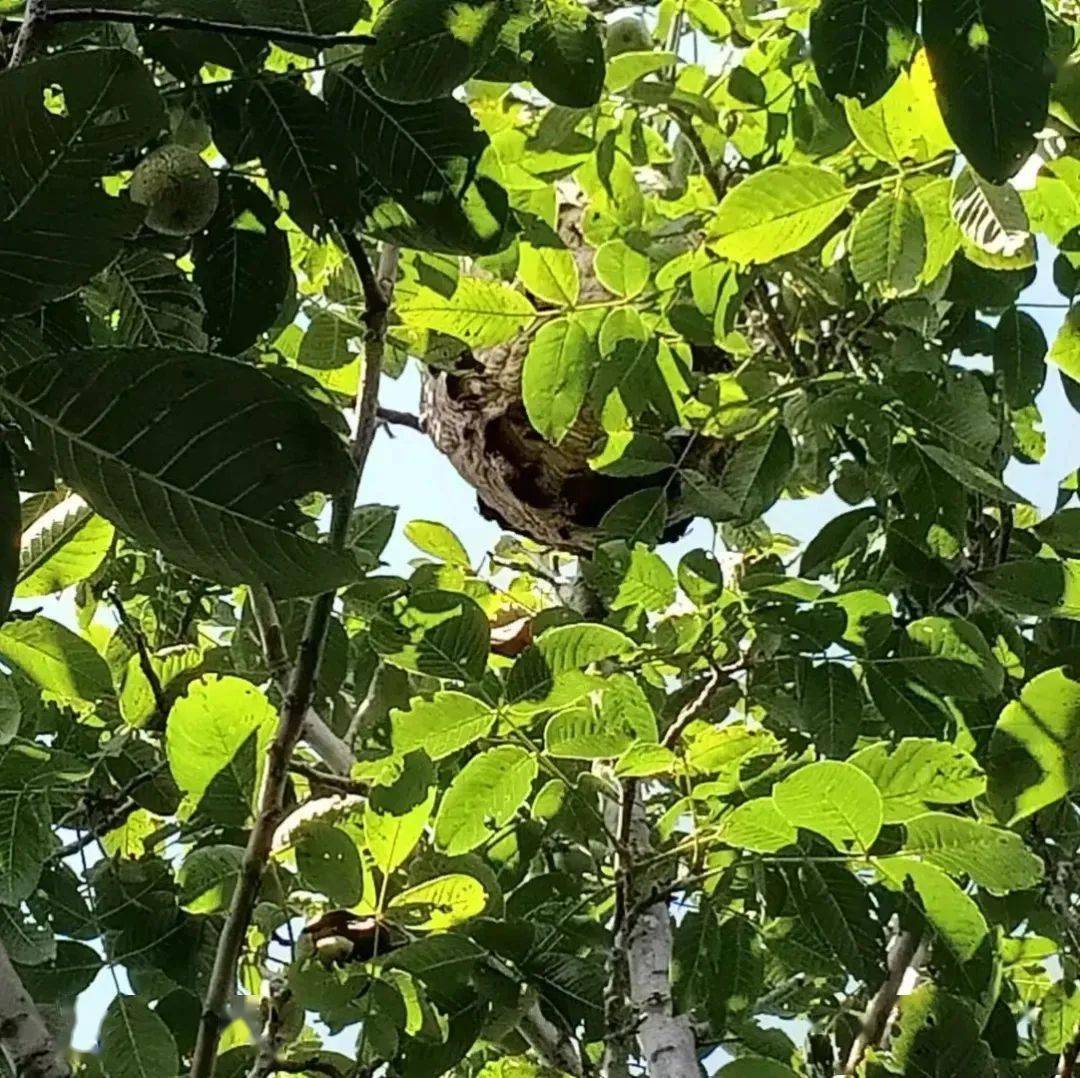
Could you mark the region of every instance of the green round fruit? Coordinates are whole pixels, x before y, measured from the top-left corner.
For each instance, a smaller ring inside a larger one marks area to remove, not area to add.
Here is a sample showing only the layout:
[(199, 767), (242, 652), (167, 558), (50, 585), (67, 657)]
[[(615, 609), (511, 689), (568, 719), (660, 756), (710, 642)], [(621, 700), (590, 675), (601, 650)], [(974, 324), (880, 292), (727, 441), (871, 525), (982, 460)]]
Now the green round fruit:
[(194, 150), (179, 144), (169, 144), (151, 153), (135, 168), (129, 190), (132, 201), (147, 208), (145, 220), (147, 226), (163, 234), (177, 236), (191, 235), (205, 227), (217, 208), (219, 195), (218, 182), (212, 171)]
[(628, 16), (609, 22), (606, 27), (606, 54), (610, 58), (626, 52), (639, 51), (648, 51), (654, 49), (654, 42), (647, 26), (640, 18)]

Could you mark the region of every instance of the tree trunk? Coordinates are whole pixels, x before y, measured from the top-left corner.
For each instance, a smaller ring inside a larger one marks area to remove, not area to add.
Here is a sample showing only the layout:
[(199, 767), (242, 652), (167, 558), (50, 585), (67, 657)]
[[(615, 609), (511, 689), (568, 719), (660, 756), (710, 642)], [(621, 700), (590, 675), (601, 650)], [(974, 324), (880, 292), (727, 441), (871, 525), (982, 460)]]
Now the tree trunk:
[(61, 1056), (50, 1033), (5, 952), (0, 946), (0, 1041), (15, 1073), (20, 1078), (70, 1078), (71, 1072), (66, 1062)]

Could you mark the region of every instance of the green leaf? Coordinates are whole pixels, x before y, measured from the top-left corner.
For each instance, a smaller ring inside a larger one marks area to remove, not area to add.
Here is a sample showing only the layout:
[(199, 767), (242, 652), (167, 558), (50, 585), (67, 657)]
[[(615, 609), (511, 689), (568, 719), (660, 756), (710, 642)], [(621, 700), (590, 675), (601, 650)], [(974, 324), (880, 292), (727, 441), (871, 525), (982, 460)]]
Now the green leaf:
[(307, 888), (325, 894), (334, 905), (348, 907), (358, 903), (363, 893), (363, 869), (356, 843), (350, 835), (340, 828), (319, 820), (304, 823), (294, 843), (298, 875)]
[(801, 249), (813, 241), (845, 210), (853, 195), (835, 173), (809, 165), (777, 165), (758, 172), (739, 184), (725, 196), (716, 213), (710, 231), (713, 247), (719, 255), (741, 264), (764, 263)]
[(1080, 508), (1071, 508), (1061, 510), (1041, 522), (1032, 530), (1039, 539), (1062, 554), (1074, 556), (1080, 555)]
[(1001, 377), (1009, 406), (1022, 409), (1033, 403), (1044, 385), (1046, 374), (1047, 339), (1039, 323), (1030, 315), (1013, 306), (1000, 317), (994, 335), (993, 350), (994, 370)]
[(585, 400), (597, 365), (600, 359), (595, 337), (581, 320), (572, 316), (545, 323), (536, 334), (527, 352), (522, 373), (522, 397), (530, 422), (548, 440), (558, 445), (577, 419)]
[(375, 866), (386, 877), (404, 863), (419, 842), (426, 828), (437, 795), (433, 784), (423, 797), (416, 796), (415, 803), (386, 805), (373, 799), (369, 800), (364, 810), (364, 833), (366, 848)]
[(1059, 561), (1051, 558), (1028, 558), (1002, 564), (972, 574), (971, 581), (976, 591), (1004, 609), (1027, 615), (1053, 615), (1074, 619), (1080, 618), (1080, 561), (1072, 560)]
[(801, 921), (814, 938), (819, 949), (834, 957), (849, 974), (870, 984), (880, 981), (884, 952), (880, 929), (873, 916), (867, 889), (853, 873), (834, 863), (805, 861), (784, 869), (790, 898)]
[[(238, 678), (209, 675), (194, 681), (170, 710), (166, 733), (166, 751), (170, 768), (178, 786), (195, 802), (199, 802), (210, 789), (215, 778), (225, 770), (233, 781), (233, 802), (238, 797), (243, 803), (243, 815), (255, 802), (263, 758), (276, 726), (276, 713), (264, 695), (248, 682)], [(254, 744), (254, 754), (242, 752), (250, 739)], [(205, 805), (208, 810), (220, 806)]]
[(103, 316), (111, 320), (112, 311), (116, 312), (115, 343), (134, 346), (167, 347), (204, 351), (207, 347), (207, 336), (204, 330), (204, 305), (198, 289), (171, 259), (155, 251), (134, 246), (109, 267), (91, 299), (91, 305), (104, 307)]
[(14, 686), (12, 676), (0, 677), (0, 747), (8, 744), (17, 736), (22, 717), (22, 703), (17, 691)]
[(1017, 191), (1009, 185), (997, 186), (989, 183), (969, 168), (965, 168), (955, 179), (952, 200), (952, 212), (962, 234), (978, 250), (988, 254), (1005, 258), (1017, 258), (1031, 247), (1032, 241), (1027, 214)]
[(615, 765), (614, 772), (618, 777), (647, 777), (673, 773), (679, 760), (670, 749), (660, 745), (640, 742), (630, 746), (620, 757)]
[(366, 72), (375, 91), (392, 101), (411, 102), (427, 101), (448, 95), (477, 71), (494, 46), (506, 17), (506, 6), (496, 0), (463, 0), (449, 5), (443, 0), (390, 0), (382, 8), (373, 28), (375, 42), (366, 48), (364, 58)]
[(597, 249), (594, 260), (594, 271), (601, 284), (616, 296), (635, 297), (644, 290), (649, 281), (651, 270), (649, 259), (621, 240), (613, 239), (604, 243)]
[(854, 746), (862, 724), (863, 693), (854, 675), (848, 667), (835, 661), (811, 667), (802, 685), (799, 704), (801, 725), (811, 734), (816, 746), (823, 755), (834, 757), (845, 757)]
[(1075, 1040), (1077, 1028), (1080, 1024), (1080, 986), (1070, 983), (1060, 982), (1051, 986), (1042, 1001), (1037, 1024), (1037, 1031), (1040, 1044), (1045, 1051), (1058, 1055)]
[(228, 910), (235, 888), (240, 877), (244, 851), (242, 847), (229, 845), (214, 845), (195, 848), (186, 856), (176, 876), (181, 890), (181, 905), (192, 914), (205, 915), (223, 913)]
[(16, 596), (22, 598), (54, 593), (89, 577), (99, 568), (111, 545), (114, 533), (113, 526), (93, 512), (81, 497), (72, 495), (46, 511), (23, 531)]
[(849, 764), (835, 761), (820, 761), (801, 768), (775, 786), (772, 795), (776, 808), (790, 824), (823, 835), (840, 850), (851, 848), (861, 852), (869, 850), (879, 833), (883, 819), (883, 800), (875, 784), (859, 769)]
[(795, 844), (798, 836), (795, 826), (781, 813), (772, 798), (760, 798), (744, 803), (722, 818), (718, 835), (722, 841), (734, 847), (764, 853), (774, 853), (784, 848)]
[(0, 656), (18, 668), (40, 688), (70, 702), (97, 701), (112, 695), (113, 687), (110, 672), (104, 660), (89, 642), (59, 623), (38, 615), (31, 619), (12, 622), (0, 627)]
[(1074, 381), (1080, 381), (1080, 306), (1074, 306), (1069, 311), (1056, 337), (1048, 355), (1048, 360), (1058, 366), (1062, 372)]
[(364, 149), (358, 159), (359, 205), (368, 233), (418, 249), (463, 254), (484, 254), (502, 249), (511, 238), (511, 217), (506, 192), (477, 166), (489, 142), (466, 104), (448, 97), (410, 105), (384, 100), (372, 90), (360, 66), (352, 65), (326, 72), (326, 98), (333, 123), (348, 133), (353, 145)]
[(187, 570), (222, 583), (267, 582), (280, 597), (325, 592), (356, 578), (351, 559), (268, 522), (267, 517), (286, 502), (318, 488), (333, 493), (346, 485), (352, 466), (345, 447), (310, 405), (276, 380), (245, 363), (197, 353), (130, 349), (100, 349), (50, 358), (10, 372), (0, 380), (0, 397), (29, 433), (39, 451), (48, 454), (71, 487), (108, 520)]
[(927, 247), (925, 227), (920, 207), (912, 195), (902, 187), (895, 191), (881, 193), (855, 220), (850, 239), (850, 253), (852, 273), (861, 284), (878, 288), (885, 296), (897, 296), (913, 291), (918, 285), (926, 261)]
[(537, 760), (525, 749), (514, 746), (503, 746), (488, 750), (470, 760), (455, 777), (444, 795), (436, 817), (434, 834), (436, 846), (450, 855), (465, 853), (479, 846), (492, 834), (511, 820), (527, 799), (538, 770)]
[(544, 731), (544, 747), (550, 756), (572, 759), (607, 759), (622, 755), (637, 739), (637, 732), (631, 724), (627, 723), (623, 714), (586, 704), (580, 708), (571, 708), (551, 717)]
[[(930, 161), (953, 146), (937, 107), (932, 75), (925, 52), (920, 49), (908, 70), (902, 70), (889, 89), (880, 100), (862, 107), (854, 100), (845, 101), (846, 118), (856, 138), (864, 148), (882, 160), (894, 165), (909, 161), (922, 163)], [(936, 233), (927, 214), (927, 206), (920, 194), (935, 188), (933, 203), (941, 205), (948, 223), (955, 230), (949, 210), (950, 178), (944, 177), (919, 189), (916, 194), (927, 220), (928, 239)]]
[(720, 478), (721, 503), (732, 519), (741, 522), (748, 522), (762, 515), (779, 497), (789, 477), (794, 464), (794, 448), (786, 427), (774, 425), (741, 441), (726, 464)]
[(310, 235), (326, 232), (347, 217), (349, 200), (356, 182), (354, 159), (332, 124), (327, 106), (297, 83), (286, 79), (257, 79), (252, 81), (247, 101), (252, 143), (265, 168), (270, 186), (287, 195), (289, 216)]
[(438, 678), (469, 682), (481, 679), (486, 665), (490, 638), (488, 622), (482, 610), (475, 601), (461, 593), (433, 590), (417, 592), (405, 599), (399, 599), (381, 607), (371, 629), (371, 642), (377, 651), (398, 666)]
[(716, 557), (711, 552), (704, 550), (692, 550), (683, 556), (678, 564), (677, 577), (679, 585), (696, 607), (705, 607), (719, 599), (723, 593), (724, 583), (722, 567)]
[(57, 844), (52, 831), (52, 812), (47, 794), (21, 783), (18, 788), (6, 788), (0, 800), (0, 906), (18, 906), (36, 890), (44, 866)]
[[(0, 75), (0, 127), (5, 133), (0, 159), (0, 318), (31, 311), (71, 294), (110, 264), (141, 223), (142, 211), (124, 200), (109, 197), (100, 186), (100, 178), (113, 171), (111, 159), (137, 151), (165, 125), (162, 103), (147, 66), (134, 53), (119, 48), (67, 51), (22, 65)], [(49, 111), (49, 95), (62, 97), (63, 113)]]
[(986, 792), (987, 778), (974, 758), (963, 749), (931, 738), (904, 738), (892, 752), (884, 742), (871, 745), (854, 755), (848, 762), (865, 772), (874, 782), (882, 796), (884, 805), (884, 822), (888, 824), (899, 823), (926, 812), (929, 804), (965, 804)]
[(958, 5), (954, 0), (923, 0), (922, 33), (933, 71), (943, 116), (954, 141), (977, 172), (993, 183), (1001, 183), (1016, 174), (1036, 147), (1036, 134), (1043, 128), (1047, 116), (1051, 78), (1045, 56), (1049, 45), (1046, 18), (1041, 0), (982, 0)]
[(408, 326), (455, 336), (471, 348), (485, 348), (503, 344), (517, 337), (531, 324), (536, 314), (534, 307), (522, 293), (500, 282), (461, 277), (452, 296), (448, 297), (422, 286), (414, 293), (403, 297), (396, 307), (397, 312)]
[(1010, 504), (1025, 504), (1026, 500), (984, 469), (962, 457), (938, 446), (930, 445), (919, 445), (919, 451), (929, 458), (952, 477), (963, 485), (985, 497)]
[(56, 956), (57, 945), (53, 932), (47, 923), (40, 923), (22, 911), (0, 905), (0, 941), (11, 961), (18, 965), (37, 966), (53, 961)]
[(1018, 699), (1007, 704), (1001, 713), (990, 741), (988, 766), (990, 802), (1000, 820), (1011, 825), (1062, 799), (1080, 780), (1080, 684), (1064, 667), (1041, 672), (1024, 686)]
[(229, 176), (221, 182), (218, 207), (206, 228), (195, 237), (192, 252), (194, 263), (193, 278), (200, 291), (206, 312), (205, 327), (218, 351), (231, 356), (243, 352), (277, 321), (292, 287), (289, 246), (285, 234), (276, 227), (278, 212), (265, 194), (247, 180)]
[(350, 341), (362, 336), (363, 331), (358, 327), (327, 311), (318, 311), (312, 317), (299, 348), (296, 359), (300, 366), (315, 370), (328, 370), (339, 369), (355, 361), (357, 357), (350, 349)]
[(927, 919), (960, 962), (966, 962), (975, 955), (988, 933), (987, 922), (975, 901), (941, 870), (933, 865), (906, 857), (894, 856), (875, 860), (875, 868), (894, 889), (903, 891), (909, 879), (922, 905)]
[(967, 818), (936, 812), (915, 817), (906, 822), (907, 839), (901, 852), (905, 856), (915, 856), (953, 875), (966, 875), (977, 885), (999, 894), (1032, 887), (1043, 877), (1042, 862), (1026, 848), (1021, 836)]
[(411, 701), (407, 710), (394, 709), (390, 713), (394, 751), (403, 754), (422, 748), (432, 760), (439, 760), (468, 746), (489, 732), (495, 720), (495, 711), (482, 701), (460, 692), (446, 691), (437, 693), (430, 699), (416, 698)]
[(445, 563), (468, 569), (470, 563), (468, 552), (454, 533), (447, 526), (434, 521), (414, 520), (405, 526), (405, 535), (417, 548)]
[(488, 901), (488, 896), (481, 881), (472, 876), (458, 873), (441, 876), (413, 886), (395, 895), (388, 904), (387, 911), (392, 919), (414, 930), (438, 932), (448, 930), (482, 913)]
[(529, 78), (540, 92), (556, 104), (574, 108), (589, 108), (599, 101), (604, 87), (605, 69), (604, 41), (601, 22), (578, 0), (539, 0), (539, 16), (523, 36), (522, 46), (532, 52), (529, 64)]
[(916, 0), (824, 0), (811, 19), (811, 51), (821, 85), (832, 98), (840, 95), (856, 98), (865, 105), (881, 98), (894, 82), (914, 43), (918, 9)]
[(907, 626), (903, 650), (903, 666), (928, 687), (941, 694), (966, 699), (994, 696), (1001, 692), (1004, 682), (1004, 670), (977, 627), (961, 618), (933, 616), (916, 620)]
[(924, 984), (902, 999), (898, 1018), (900, 1033), (892, 1043), (892, 1054), (902, 1073), (910, 1075), (932, 1075), (936, 1078), (994, 1078), (997, 1072), (990, 1048), (980, 1038), (980, 1025), (967, 1002), (948, 995), (933, 984)]
[(110, 1004), (103, 1020), (99, 1036), (99, 1063), (105, 1078), (160, 1078), (178, 1073), (180, 1064), (176, 1043), (165, 1021), (140, 998), (120, 994)]
[(575, 306), (580, 294), (580, 277), (574, 254), (570, 249), (560, 246), (534, 246), (523, 241), (519, 246), (518, 279), (525, 288), (541, 300), (557, 306)]

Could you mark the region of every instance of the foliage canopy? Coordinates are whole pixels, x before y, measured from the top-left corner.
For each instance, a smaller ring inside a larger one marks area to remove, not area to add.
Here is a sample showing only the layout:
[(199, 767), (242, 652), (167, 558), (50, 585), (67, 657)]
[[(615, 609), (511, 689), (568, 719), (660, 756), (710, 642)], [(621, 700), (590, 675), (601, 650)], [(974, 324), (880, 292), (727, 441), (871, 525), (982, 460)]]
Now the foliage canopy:
[[(1079, 1049), (1080, 479), (1067, 475), (1049, 516), (1008, 485), (1005, 469), (1044, 457), (1040, 403), (1048, 378), (1080, 410), (1080, 306), (1050, 328), (1033, 314), (1037, 269), (1049, 268), (1065, 309), (1080, 289), (1080, 14), (1072, 0), (667, 0), (652, 7), (556, 0), (126, 0), (112, 8), (35, 0), (0, 23), (20, 32), (0, 81), (0, 551), (0, 1033), (12, 1068), (47, 1076), (375, 1075), (516, 1078), (554, 1074), (745, 1077), (1071, 1075)], [(574, 454), (608, 499), (560, 550), (508, 534), (479, 568), (449, 526), (358, 501), (382, 380), (420, 363), (429, 381), (496, 372), (541, 454)], [(802, 547), (761, 519), (780, 500), (833, 494), (845, 507)], [(72, 1007), (106, 969), (115, 989), (91, 1052), (68, 1051)], [(655, 548), (700, 518), (713, 523), (714, 546), (667, 559)], [(408, 567), (381, 561), (399, 525), (419, 553)], [(918, 985), (896, 1004), (906, 969)]]

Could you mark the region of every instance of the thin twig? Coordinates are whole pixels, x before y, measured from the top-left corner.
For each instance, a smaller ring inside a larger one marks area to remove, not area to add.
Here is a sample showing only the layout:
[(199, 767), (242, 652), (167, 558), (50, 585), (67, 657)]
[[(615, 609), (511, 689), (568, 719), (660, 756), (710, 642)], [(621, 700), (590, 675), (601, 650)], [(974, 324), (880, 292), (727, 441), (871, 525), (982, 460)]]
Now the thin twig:
[(404, 427), (420, 433), (425, 432), (420, 419), (416, 414), (380, 406), (377, 411), (378, 419), (383, 422), (396, 426)]
[[(315, 597), (310, 607), (280, 713), (277, 731), (268, 751), (257, 817), (249, 835), (238, 879), (221, 933), (204, 1002), (190, 1072), (191, 1078), (209, 1078), (213, 1075), (221, 1033), (226, 1023), (227, 1005), (235, 990), (237, 966), (266, 864), (270, 857), (274, 833), (283, 813), (283, 800), (293, 753), (303, 733), (337, 592), (331, 591)], [(363, 378), (357, 398), (351, 453), (355, 468), (352, 480), (334, 502), (329, 536), (331, 548), (342, 550), (347, 540), (349, 524), (374, 432), (385, 339), (388, 305), (387, 293), (376, 280), (361, 242), (357, 238), (347, 245), (365, 289), (367, 334)], [(396, 255), (386, 262), (386, 275), (396, 275)]]
[(48, 0), (28, 0), (17, 37), (8, 64), (8, 70), (14, 69), (27, 59), (32, 52), (41, 29), (49, 19)]
[(328, 49), (335, 46), (371, 44), (375, 39), (371, 34), (324, 34), (294, 29), (178, 15), (139, 12), (103, 7), (94, 7), (67, 9), (59, 8), (45, 11), (47, 0), (31, 0), (22, 26), (25, 30), (35, 7), (40, 9), (28, 36), (33, 36), (41, 26), (68, 23), (118, 23), (140, 28), (195, 31), (272, 41), (308, 45)]
[(294, 760), (290, 765), (290, 771), (306, 778), (310, 782), (324, 786), (329, 789), (348, 795), (365, 796), (369, 791), (368, 785), (333, 773), (324, 771), (304, 764)]
[(159, 677), (154, 667), (145, 637), (140, 628), (132, 624), (119, 597), (113, 591), (109, 596), (110, 602), (116, 612), (121, 627), (131, 635), (134, 641), (139, 661), (140, 668), (150, 687), (158, 717), (163, 722), (167, 717), (169, 708), (168, 701)]
[(141, 806), (131, 797), (137, 789), (154, 779), (168, 768), (168, 760), (162, 760), (148, 770), (132, 778), (101, 804), (95, 807), (106, 810), (106, 814), (90, 827), (76, 825), (76, 820), (87, 808), (85, 801), (65, 815), (58, 823), (59, 828), (77, 827), (78, 833), (76, 839), (55, 851), (51, 856), (51, 860), (60, 860), (78, 853), (111, 831), (125, 823), (128, 817)]
[(676, 744), (688, 725), (699, 716), (709, 702), (721, 683), (722, 675), (718, 669), (712, 669), (706, 679), (706, 682), (696, 697), (683, 708), (666, 732), (661, 743), (665, 747), (671, 749)]

